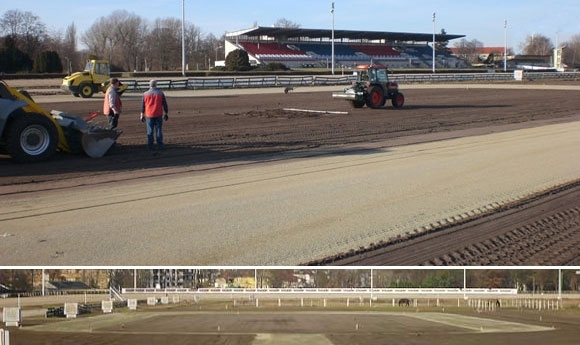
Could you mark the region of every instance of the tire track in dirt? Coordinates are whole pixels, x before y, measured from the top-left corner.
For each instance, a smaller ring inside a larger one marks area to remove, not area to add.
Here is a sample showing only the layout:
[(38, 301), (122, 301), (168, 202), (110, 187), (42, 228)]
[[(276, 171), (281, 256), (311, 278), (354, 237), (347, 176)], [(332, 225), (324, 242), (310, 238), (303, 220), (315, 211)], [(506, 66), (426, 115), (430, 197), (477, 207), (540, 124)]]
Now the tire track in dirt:
[(554, 261), (553, 256), (559, 257), (559, 264), (569, 264), (574, 265), (578, 260), (578, 252), (574, 250), (580, 246), (580, 208), (576, 207), (540, 220), (490, 239), (436, 258), (425, 263), (427, 265), (552, 265)]
[(576, 265), (580, 264), (580, 179), (573, 182), (494, 209), (483, 214), (465, 219), (459, 222), (431, 229), (425, 233), (413, 234), (387, 242), (351, 251), (308, 263), (308, 265), (390, 265), (483, 266), (490, 265), (497, 266), (508, 265), (545, 266)]

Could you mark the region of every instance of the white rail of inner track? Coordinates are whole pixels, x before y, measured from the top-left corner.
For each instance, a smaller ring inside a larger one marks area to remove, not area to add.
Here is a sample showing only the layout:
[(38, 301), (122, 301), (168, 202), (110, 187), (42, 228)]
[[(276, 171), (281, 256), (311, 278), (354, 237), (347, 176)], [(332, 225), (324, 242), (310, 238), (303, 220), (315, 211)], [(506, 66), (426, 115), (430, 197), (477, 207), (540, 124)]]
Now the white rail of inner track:
[(141, 294), (145, 293), (164, 294), (219, 293), (230, 294), (298, 294), (302, 293), (313, 294), (431, 294), (439, 294), (443, 295), (448, 294), (464, 294), (517, 295), (518, 289), (497, 289), (475, 288), (462, 289), (460, 288), (365, 288), (278, 288), (272, 289), (230, 288), (201, 288), (197, 289), (181, 288), (163, 288), (159, 289), (153, 288), (123, 288), (121, 293), (126, 294), (136, 293)]

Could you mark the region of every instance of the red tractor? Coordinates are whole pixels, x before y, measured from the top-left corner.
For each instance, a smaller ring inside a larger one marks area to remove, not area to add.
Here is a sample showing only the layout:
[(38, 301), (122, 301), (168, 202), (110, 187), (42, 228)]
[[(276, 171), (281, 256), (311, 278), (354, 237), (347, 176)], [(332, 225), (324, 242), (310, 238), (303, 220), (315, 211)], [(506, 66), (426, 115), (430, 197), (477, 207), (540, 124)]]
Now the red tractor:
[(365, 104), (371, 108), (378, 108), (384, 106), (385, 102), (390, 99), (393, 107), (398, 108), (402, 107), (404, 103), (404, 95), (398, 89), (398, 84), (395, 82), (390, 82), (388, 76), (388, 68), (385, 66), (374, 64), (368, 65), (357, 65), (355, 73), (357, 79), (352, 86), (346, 89), (342, 92), (334, 92), (332, 98), (350, 100), (354, 108), (362, 108)]

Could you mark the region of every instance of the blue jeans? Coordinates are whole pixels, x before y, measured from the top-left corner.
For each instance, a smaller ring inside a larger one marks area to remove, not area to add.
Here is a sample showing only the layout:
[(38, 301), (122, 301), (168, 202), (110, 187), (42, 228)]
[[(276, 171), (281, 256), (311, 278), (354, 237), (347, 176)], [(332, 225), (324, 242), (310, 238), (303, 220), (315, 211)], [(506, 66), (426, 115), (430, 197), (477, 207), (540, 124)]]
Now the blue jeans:
[(157, 145), (160, 150), (164, 148), (162, 128), (163, 120), (162, 116), (158, 117), (146, 117), (147, 130), (148, 144), (148, 149), (153, 149), (154, 137), (155, 133), (155, 138)]

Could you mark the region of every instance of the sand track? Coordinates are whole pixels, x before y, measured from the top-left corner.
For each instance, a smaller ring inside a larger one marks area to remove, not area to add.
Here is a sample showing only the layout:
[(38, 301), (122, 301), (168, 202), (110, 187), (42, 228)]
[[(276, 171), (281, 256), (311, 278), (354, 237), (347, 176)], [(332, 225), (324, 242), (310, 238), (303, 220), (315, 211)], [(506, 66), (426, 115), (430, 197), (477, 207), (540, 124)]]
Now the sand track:
[[(309, 151), (329, 153), (351, 150), (371, 150), (378, 144), (390, 147), (563, 123), (579, 121), (578, 106), (579, 92), (574, 84), (561, 86), (557, 89), (505, 88), (408, 88), (402, 85), (407, 101), (404, 109), (351, 109), (347, 103), (333, 100), (328, 92), (315, 92), (302, 88), (288, 94), (276, 93), (250, 95), (217, 91), (192, 97), (169, 93), (170, 119), (165, 125), (167, 151), (149, 153), (145, 148), (144, 125), (138, 121), (139, 95), (126, 95), (120, 125), (125, 132), (108, 155), (100, 159), (60, 154), (51, 161), (29, 165), (16, 165), (5, 157), (0, 157), (0, 195), (12, 195), (40, 190), (61, 192), (79, 186), (98, 186), (111, 182), (131, 181), (135, 179), (194, 171), (203, 165), (203, 170), (215, 167), (248, 165), (263, 160), (278, 159), (281, 154), (300, 152), (307, 155)], [(356, 255), (345, 261), (343, 255), (318, 262), (331, 265), (352, 264), (358, 265), (395, 263), (406, 265), (577, 265), (580, 255), (577, 251), (579, 240), (578, 212), (580, 200), (576, 186), (539, 196), (540, 207), (533, 207), (533, 203), (514, 204), (510, 211), (499, 208), (480, 221), (461, 224), (463, 231), (471, 233), (476, 224), (490, 235), (468, 243), (440, 235), (429, 237), (429, 248), (436, 248), (416, 258), (394, 255), (375, 261), (365, 261), (370, 255)], [(71, 102), (48, 104), (43, 96), (41, 105), (48, 109), (55, 109), (85, 115), (100, 109), (102, 98), (84, 100), (71, 98)], [(287, 107), (348, 112), (348, 115), (339, 115), (285, 111)], [(452, 233), (456, 228), (445, 226), (441, 234)], [(416, 242), (404, 240), (404, 246), (411, 246)]]

